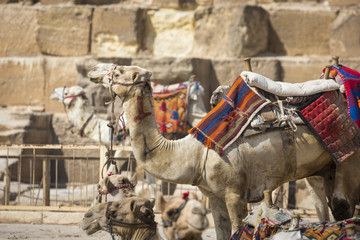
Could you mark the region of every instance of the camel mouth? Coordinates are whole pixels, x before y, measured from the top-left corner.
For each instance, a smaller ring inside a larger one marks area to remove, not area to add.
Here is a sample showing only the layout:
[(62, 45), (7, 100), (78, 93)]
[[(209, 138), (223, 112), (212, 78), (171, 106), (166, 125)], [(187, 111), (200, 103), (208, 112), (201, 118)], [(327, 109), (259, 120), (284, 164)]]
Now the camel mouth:
[(189, 227), (190, 228), (196, 231), (201, 232), (205, 230), (208, 226), (208, 221), (205, 225), (204, 223), (204, 226), (199, 227), (195, 226), (188, 221), (186, 221), (186, 222)]

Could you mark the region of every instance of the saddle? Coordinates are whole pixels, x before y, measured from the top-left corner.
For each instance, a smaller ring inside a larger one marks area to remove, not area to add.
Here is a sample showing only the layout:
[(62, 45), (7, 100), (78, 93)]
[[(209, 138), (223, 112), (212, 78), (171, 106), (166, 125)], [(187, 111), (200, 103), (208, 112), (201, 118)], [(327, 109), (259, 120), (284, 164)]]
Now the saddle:
[(302, 83), (291, 83), (274, 81), (259, 74), (247, 71), (243, 71), (240, 75), (248, 85), (250, 87), (261, 96), (271, 101), (272, 104), (262, 109), (256, 117), (251, 121), (250, 126), (263, 132), (268, 128), (281, 127), (289, 127), (295, 131), (297, 124), (304, 124), (303, 120), (298, 115), (296, 112), (299, 106), (304, 104), (314, 97), (314, 95), (325, 92), (337, 90), (339, 89), (340, 85), (334, 81), (323, 79), (312, 80)]

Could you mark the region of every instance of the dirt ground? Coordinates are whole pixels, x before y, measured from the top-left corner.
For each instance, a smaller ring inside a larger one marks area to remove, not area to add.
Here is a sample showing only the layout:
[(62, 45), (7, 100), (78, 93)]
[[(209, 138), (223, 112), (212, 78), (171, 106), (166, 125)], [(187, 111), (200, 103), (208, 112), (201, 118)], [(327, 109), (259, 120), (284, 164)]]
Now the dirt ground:
[[(39, 239), (56, 240), (69, 240), (73, 239), (90, 240), (111, 240), (110, 234), (104, 231), (101, 231), (89, 236), (78, 226), (74, 225), (51, 225), (19, 224), (0, 224), (0, 240), (12, 239), (23, 240), (35, 240)], [(215, 229), (210, 228), (203, 232), (202, 239), (205, 240), (211, 240), (216, 239)], [(159, 231), (164, 240), (167, 240), (162, 233), (162, 229), (163, 228), (159, 227)], [(119, 237), (115, 238), (119, 240)]]

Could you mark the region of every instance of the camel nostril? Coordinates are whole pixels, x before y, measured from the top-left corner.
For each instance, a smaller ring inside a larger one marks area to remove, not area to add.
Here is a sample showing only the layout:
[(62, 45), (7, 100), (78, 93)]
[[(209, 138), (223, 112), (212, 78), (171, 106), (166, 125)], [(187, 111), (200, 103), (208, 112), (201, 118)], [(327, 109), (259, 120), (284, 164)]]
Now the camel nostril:
[(87, 218), (91, 217), (92, 215), (93, 217), (93, 212), (86, 212), (84, 216)]
[(203, 215), (203, 211), (199, 208), (198, 207), (194, 207), (192, 210), (193, 215), (194, 214)]

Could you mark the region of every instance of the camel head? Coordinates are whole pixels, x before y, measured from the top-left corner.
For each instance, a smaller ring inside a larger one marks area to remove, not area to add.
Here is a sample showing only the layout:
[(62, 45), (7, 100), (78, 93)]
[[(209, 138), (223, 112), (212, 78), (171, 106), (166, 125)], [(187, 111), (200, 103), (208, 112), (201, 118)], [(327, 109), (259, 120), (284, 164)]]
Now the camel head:
[(210, 104), (212, 108), (216, 106), (228, 92), (230, 90), (230, 86), (225, 85), (221, 85), (214, 90), (210, 99)]
[(97, 198), (97, 203), (99, 203), (111, 201), (116, 201), (126, 197), (131, 197), (135, 195), (135, 193), (134, 189), (136, 185), (137, 181), (137, 177), (135, 173), (134, 176), (130, 179), (122, 175), (113, 175), (107, 176), (103, 179), (97, 184), (97, 189), (99, 193), (98, 197)]
[(156, 207), (161, 213), (164, 225), (164, 230), (166, 237), (170, 240), (181, 239), (185, 240), (196, 239), (201, 239), (201, 235), (204, 230), (208, 227), (208, 221), (206, 215), (208, 212), (204, 206), (197, 198), (195, 194), (189, 194), (189, 196), (184, 199), (181, 197), (173, 197), (168, 200), (165, 200), (162, 194), (158, 193), (156, 201)]
[[(143, 229), (150, 229), (156, 231), (156, 223), (154, 220), (155, 216), (153, 210), (154, 202), (144, 198), (132, 197), (125, 198), (118, 201), (99, 204), (89, 209), (84, 216), (81, 223), (81, 228), (89, 235), (101, 230), (112, 232), (120, 236), (124, 239), (130, 239), (123, 237), (135, 235), (136, 231)], [(112, 226), (110, 230), (108, 223)]]
[(97, 64), (88, 74), (88, 76), (92, 82), (100, 84), (107, 88), (112, 87), (113, 91), (121, 97), (124, 94), (128, 94), (128, 89), (122, 86), (137, 88), (135, 87), (139, 85), (148, 84), (150, 80), (152, 73), (145, 69), (141, 68), (137, 66), (122, 66), (111, 64), (107, 64), (101, 63), (103, 64)]
[(77, 97), (86, 98), (85, 91), (82, 87), (78, 86), (73, 86), (71, 87), (61, 87), (54, 89), (54, 90), (50, 97), (52, 101), (53, 100), (58, 101), (64, 104), (65, 106), (70, 107), (76, 99)]

